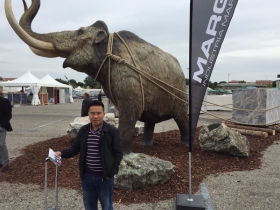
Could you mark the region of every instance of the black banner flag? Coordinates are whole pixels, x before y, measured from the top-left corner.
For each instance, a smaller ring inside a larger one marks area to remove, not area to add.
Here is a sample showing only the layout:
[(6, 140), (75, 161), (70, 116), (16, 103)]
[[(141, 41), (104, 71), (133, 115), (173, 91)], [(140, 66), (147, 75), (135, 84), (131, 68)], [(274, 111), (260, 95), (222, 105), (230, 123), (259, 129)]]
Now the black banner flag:
[(228, 28), (236, 6), (239, 0), (191, 0), (190, 19), (190, 56), (189, 79), (189, 118), (190, 128), (189, 151), (192, 152), (192, 144), (200, 112), (204, 97), (211, 75), (216, 60), (220, 49)]

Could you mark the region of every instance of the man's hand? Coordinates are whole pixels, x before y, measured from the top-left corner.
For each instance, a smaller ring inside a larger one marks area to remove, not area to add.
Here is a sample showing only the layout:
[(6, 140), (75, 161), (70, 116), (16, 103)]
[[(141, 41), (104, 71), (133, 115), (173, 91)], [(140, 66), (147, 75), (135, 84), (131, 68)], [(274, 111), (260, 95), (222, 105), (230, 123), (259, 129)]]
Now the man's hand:
[(58, 156), (61, 156), (62, 153), (60, 151), (56, 151), (55, 154), (56, 158)]

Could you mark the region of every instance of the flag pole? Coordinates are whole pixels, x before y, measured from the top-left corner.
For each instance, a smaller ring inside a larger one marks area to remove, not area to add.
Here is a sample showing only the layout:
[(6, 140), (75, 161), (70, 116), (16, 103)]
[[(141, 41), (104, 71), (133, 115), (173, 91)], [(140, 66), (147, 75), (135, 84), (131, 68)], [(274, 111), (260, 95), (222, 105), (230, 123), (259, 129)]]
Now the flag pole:
[(188, 103), (189, 107), (189, 129), (188, 134), (189, 146), (189, 150), (188, 154), (189, 158), (189, 194), (177, 194), (176, 201), (176, 210), (187, 210), (194, 209), (194, 208), (198, 210), (205, 210), (205, 205), (203, 199), (203, 197), (199, 195), (192, 195), (192, 174), (191, 169), (192, 169), (191, 165), (192, 161), (192, 144), (194, 136), (194, 134), (192, 134), (192, 99), (191, 95), (192, 89), (192, 75), (191, 71), (192, 49), (192, 36), (193, 4), (193, 0), (190, 0), (190, 15), (189, 42), (189, 99)]
[(191, 180), (192, 175), (191, 170), (191, 164), (192, 146), (192, 140), (193, 142), (192, 136), (193, 138), (192, 132), (192, 128), (191, 124), (192, 120), (192, 96), (191, 98), (192, 87), (191, 76), (192, 78), (191, 71), (192, 73), (191, 68), (192, 50), (192, 25), (193, 7), (193, 0), (190, 0), (190, 10), (189, 35), (189, 133), (188, 131), (189, 139), (189, 154), (188, 152), (189, 158), (189, 194), (188, 201), (193, 201), (192, 197), (191, 196), (191, 191), (192, 187)]

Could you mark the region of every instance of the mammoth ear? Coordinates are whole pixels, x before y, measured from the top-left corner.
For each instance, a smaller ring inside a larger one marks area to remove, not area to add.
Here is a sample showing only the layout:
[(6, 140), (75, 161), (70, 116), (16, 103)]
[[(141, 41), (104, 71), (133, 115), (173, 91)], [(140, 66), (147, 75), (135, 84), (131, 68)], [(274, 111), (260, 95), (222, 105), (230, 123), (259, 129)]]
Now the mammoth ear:
[(94, 41), (95, 43), (99, 43), (104, 40), (107, 36), (107, 33), (106, 32), (102, 30), (103, 31), (98, 31)]

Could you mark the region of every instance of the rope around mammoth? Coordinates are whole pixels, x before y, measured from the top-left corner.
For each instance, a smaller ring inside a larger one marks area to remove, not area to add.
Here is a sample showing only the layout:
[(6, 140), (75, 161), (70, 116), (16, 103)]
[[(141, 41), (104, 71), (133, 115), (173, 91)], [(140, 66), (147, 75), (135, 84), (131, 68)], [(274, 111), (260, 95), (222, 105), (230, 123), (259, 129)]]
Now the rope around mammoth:
[[(105, 57), (99, 68), (95, 77), (94, 80), (96, 80), (101, 70), (107, 59), (108, 59), (108, 78), (109, 92), (111, 96), (113, 102), (117, 107), (118, 105), (111, 91), (111, 59), (119, 64), (123, 64), (127, 66), (138, 73), (139, 77), (142, 97), (142, 111), (144, 111), (145, 107), (144, 98), (145, 100), (144, 94), (142, 76), (163, 90), (170, 94), (176, 98), (180, 101), (188, 105), (189, 103), (168, 90), (161, 85), (157, 83), (158, 82), (163, 84), (167, 86), (184, 94), (188, 94), (188, 93), (177, 88), (172, 86), (169, 84), (140, 69), (140, 67), (136, 62), (129, 47), (126, 43), (118, 33), (110, 33), (108, 41), (107, 52)], [(112, 53), (113, 45), (114, 34), (116, 34), (124, 44), (130, 55), (134, 64), (135, 65), (132, 65), (120, 57)], [(259, 110), (249, 109), (242, 109), (226, 107), (229, 105), (221, 105), (217, 104), (204, 100), (204, 102), (217, 106), (226, 108), (228, 109), (244, 111), (257, 111), (262, 112), (274, 109), (280, 107), (280, 104), (274, 107), (273, 107), (266, 109)], [(223, 118), (207, 112), (203, 110), (200, 110), (204, 113), (219, 119), (230, 122), (235, 123), (247, 125), (253, 125), (255, 124), (246, 123), (242, 123), (235, 121)], [(258, 124), (258, 126), (266, 126), (267, 124), (271, 124), (276, 122), (280, 120), (280, 119), (277, 119), (276, 121), (270, 122), (266, 124)], [(156, 82), (154, 80), (158, 81)]]

